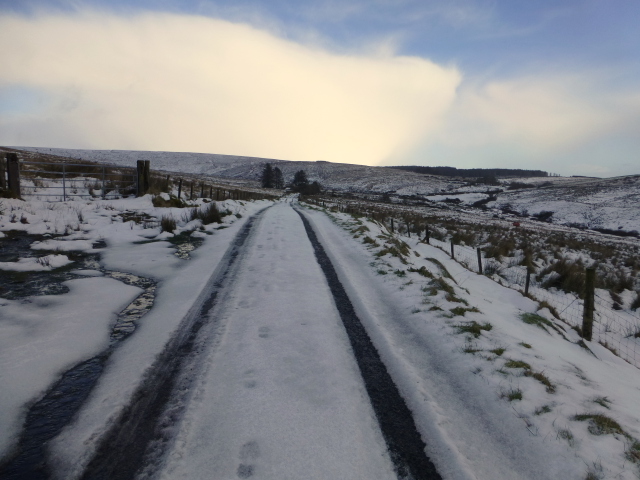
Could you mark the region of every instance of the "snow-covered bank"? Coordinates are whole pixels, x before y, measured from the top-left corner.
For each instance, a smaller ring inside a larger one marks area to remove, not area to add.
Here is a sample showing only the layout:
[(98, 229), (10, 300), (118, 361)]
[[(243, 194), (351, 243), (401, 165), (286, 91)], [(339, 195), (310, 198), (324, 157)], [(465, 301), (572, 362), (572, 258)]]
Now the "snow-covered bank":
[[(640, 430), (640, 372), (599, 345), (587, 342), (593, 354), (577, 345), (579, 337), (532, 301), (460, 266), (442, 251), (407, 237), (393, 237), (376, 223), (341, 214), (332, 214), (333, 220), (348, 230), (340, 232), (322, 212), (310, 214), (350, 296), (360, 300), (355, 306), (408, 401), (427, 441), (430, 456), (445, 478), (565, 478), (569, 479), (602, 478), (637, 479)], [(562, 336), (544, 322), (551, 322), (563, 332)]]
[[(201, 225), (199, 220), (186, 223), (180, 220), (184, 209), (153, 208), (150, 195), (142, 198), (107, 201), (40, 202), (0, 199), (0, 230), (6, 232), (18, 230), (33, 235), (43, 235), (24, 256), (2, 264), (10, 268), (15, 265), (46, 265), (44, 258), (55, 259), (47, 265), (56, 271), (55, 258), (67, 256), (50, 253), (59, 251), (101, 253), (101, 268), (151, 277), (159, 282), (158, 299), (151, 313), (142, 318), (138, 329), (123, 346), (136, 339), (140, 344), (133, 354), (137, 361), (117, 363), (118, 353), (111, 361), (123, 369), (115, 374), (122, 382), (122, 390), (130, 392), (156, 354), (200, 292), (234, 235), (250, 215), (272, 204), (266, 201), (252, 202), (230, 201), (218, 202), (218, 207), (231, 213), (223, 218), (223, 224)], [(141, 290), (110, 278), (91, 278), (86, 274), (99, 275), (98, 270), (70, 271), (75, 278), (65, 283), (70, 292), (53, 296), (33, 296), (14, 300), (0, 299), (0, 412), (0, 458), (6, 456), (15, 442), (28, 405), (35, 401), (69, 367), (98, 353), (106, 347), (116, 316)], [(178, 219), (177, 233), (197, 230), (205, 243), (192, 253), (190, 260), (179, 259), (169, 241), (174, 235), (160, 232), (160, 227), (147, 228), (151, 222), (142, 222), (141, 218), (154, 219), (159, 226), (159, 218), (170, 213)], [(98, 400), (107, 412), (104, 417), (95, 417), (92, 434), (101, 429), (116, 409), (127, 403), (125, 394), (111, 404)], [(0, 241), (12, 241), (10, 235)], [(74, 443), (70, 441), (66, 447), (72, 448)]]

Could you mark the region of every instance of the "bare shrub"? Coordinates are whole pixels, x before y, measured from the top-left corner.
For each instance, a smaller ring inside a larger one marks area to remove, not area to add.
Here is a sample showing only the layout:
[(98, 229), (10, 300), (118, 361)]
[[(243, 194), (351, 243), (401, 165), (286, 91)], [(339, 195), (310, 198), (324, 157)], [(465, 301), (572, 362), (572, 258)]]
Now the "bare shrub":
[(176, 224), (176, 220), (170, 215), (163, 215), (163, 216), (160, 223), (161, 229), (161, 231), (166, 232), (173, 233), (175, 230), (177, 226)]

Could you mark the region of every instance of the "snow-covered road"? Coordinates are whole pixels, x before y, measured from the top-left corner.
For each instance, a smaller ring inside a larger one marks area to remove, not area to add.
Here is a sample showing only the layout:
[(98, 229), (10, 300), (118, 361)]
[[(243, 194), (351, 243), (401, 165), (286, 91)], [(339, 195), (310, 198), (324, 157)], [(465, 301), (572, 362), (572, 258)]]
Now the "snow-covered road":
[(396, 478), (343, 327), (325, 279), (313, 256), (313, 251), (300, 218), (289, 205), (281, 203), (266, 211), (248, 242), (248, 253), (240, 261), (237, 277), (231, 280), (226, 297), (212, 313), (220, 319), (224, 330), (203, 360), (204, 364), (161, 478), (247, 478), (253, 476), (266, 479), (299, 478), (316, 479), (339, 478)]

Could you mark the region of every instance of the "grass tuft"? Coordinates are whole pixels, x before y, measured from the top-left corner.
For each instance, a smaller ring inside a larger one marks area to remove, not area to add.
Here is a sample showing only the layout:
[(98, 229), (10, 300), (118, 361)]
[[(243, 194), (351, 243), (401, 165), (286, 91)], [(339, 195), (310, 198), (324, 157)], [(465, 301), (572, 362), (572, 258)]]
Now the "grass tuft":
[(527, 363), (523, 361), (515, 360), (509, 360), (503, 365), (507, 368), (522, 368), (527, 370), (531, 370), (531, 366)]
[(408, 268), (408, 271), (417, 273), (427, 278), (433, 279), (434, 277), (432, 273), (427, 270), (425, 266), (423, 266), (418, 269), (416, 269), (412, 267)]
[(543, 405), (543, 406), (536, 408), (535, 412), (534, 410), (534, 415), (538, 416), (539, 415), (546, 413), (550, 413), (552, 410), (552, 408), (548, 405)]
[(505, 398), (509, 400), (509, 401), (522, 400), (523, 396), (522, 394), (522, 390), (518, 388), (514, 389), (512, 388), (510, 389), (502, 392), (500, 396), (501, 398)]
[(640, 463), (640, 441), (634, 440), (629, 447), (625, 453), (626, 458), (630, 461), (634, 463)]
[(502, 348), (498, 348), (491, 350), (490, 351), (490, 352), (498, 356), (501, 356), (506, 350), (507, 349), (500, 347)]
[(161, 230), (162, 232), (166, 232), (173, 233), (177, 226), (176, 224), (176, 220), (170, 215), (163, 215), (160, 222)]
[(556, 389), (555, 385), (551, 382), (549, 378), (542, 372), (537, 372), (530, 370), (525, 371), (525, 376), (534, 378), (536, 380), (545, 385), (547, 393), (555, 393)]
[(215, 203), (211, 202), (202, 208), (193, 208), (190, 213), (190, 220), (200, 219), (203, 224), (217, 223), (221, 222), (222, 217)]
[(615, 434), (626, 435), (626, 434), (620, 425), (616, 421), (605, 415), (596, 413), (588, 413), (584, 414), (574, 415), (573, 420), (578, 421), (589, 421), (588, 431), (594, 435)]
[(455, 315), (458, 316), (464, 316), (466, 312), (477, 312), (475, 313), (481, 312), (476, 308), (475, 307), (469, 308), (460, 307), (456, 307), (449, 310)]
[(472, 335), (477, 338), (481, 335), (483, 330), (488, 331), (492, 330), (493, 326), (487, 322), (482, 325), (474, 321), (464, 324), (459, 324), (454, 327), (458, 329), (458, 333), (468, 333)]
[(612, 402), (606, 397), (597, 397), (592, 401), (597, 404), (607, 409), (611, 409), (610, 408), (609, 404)]
[(519, 315), (521, 319), (524, 323), (537, 326), (543, 330), (548, 331), (545, 326), (553, 327), (553, 325), (550, 321), (543, 317), (539, 315), (532, 313), (523, 313)]

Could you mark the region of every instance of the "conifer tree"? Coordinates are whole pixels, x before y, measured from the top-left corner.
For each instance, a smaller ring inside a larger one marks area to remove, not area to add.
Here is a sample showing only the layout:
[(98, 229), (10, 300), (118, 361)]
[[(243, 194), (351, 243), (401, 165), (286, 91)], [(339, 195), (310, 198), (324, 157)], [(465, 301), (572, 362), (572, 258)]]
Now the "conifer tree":
[(274, 188), (279, 189), (285, 188), (284, 187), (284, 181), (282, 171), (277, 167), (276, 166), (273, 170), (273, 178)]
[(262, 187), (265, 188), (274, 188), (274, 173), (270, 163), (267, 163), (264, 168), (262, 174)]

